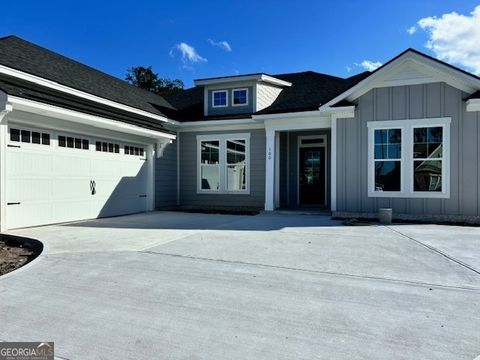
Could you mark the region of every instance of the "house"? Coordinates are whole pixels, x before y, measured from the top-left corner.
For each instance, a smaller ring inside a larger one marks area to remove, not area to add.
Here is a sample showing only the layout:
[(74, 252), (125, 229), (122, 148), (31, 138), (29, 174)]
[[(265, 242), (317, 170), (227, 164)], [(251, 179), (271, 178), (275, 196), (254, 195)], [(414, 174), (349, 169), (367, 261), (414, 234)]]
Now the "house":
[(280, 208), (316, 207), (326, 209), (339, 216), (372, 216), (382, 207), (391, 207), (396, 218), (441, 221), (464, 221), (480, 223), (480, 117), (480, 78), (409, 48), (375, 71), (342, 78), (309, 71), (296, 73), (272, 75), (261, 73), (195, 80), (195, 87), (167, 97), (161, 97), (131, 86), (120, 80), (14, 36), (0, 38), (0, 230), (170, 208), (177, 206), (255, 208), (271, 211)]

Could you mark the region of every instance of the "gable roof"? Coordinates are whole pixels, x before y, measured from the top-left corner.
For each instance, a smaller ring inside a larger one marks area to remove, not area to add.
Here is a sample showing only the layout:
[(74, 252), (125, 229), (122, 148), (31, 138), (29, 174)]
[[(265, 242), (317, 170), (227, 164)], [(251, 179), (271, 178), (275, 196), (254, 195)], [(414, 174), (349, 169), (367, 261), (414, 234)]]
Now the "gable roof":
[(232, 115), (214, 116), (204, 116), (204, 86), (197, 86), (166, 97), (167, 100), (178, 110), (175, 119), (183, 121), (220, 120), (229, 119), (248, 118), (253, 115), (297, 112), (317, 110), (320, 105), (328, 101), (368, 76), (371, 72), (366, 72), (347, 78), (342, 78), (310, 71), (280, 74), (270, 76), (282, 80), (292, 84), (291, 86), (283, 88), (280, 94), (274, 102), (268, 107), (259, 111), (254, 114), (250, 113)]
[(0, 65), (43, 78), (74, 89), (147, 112), (159, 116), (168, 117), (171, 112), (176, 110), (165, 99), (160, 96), (131, 85), (124, 81), (54, 52), (14, 36), (0, 37)]
[[(409, 48), (404, 51), (390, 60), (386, 63), (369, 74), (369, 75), (329, 101), (325, 106), (335, 107), (341, 102), (346, 101), (350, 101), (364, 93), (374, 86), (374, 82), (383, 75), (387, 73), (399, 64), (405, 63), (409, 61), (428, 66), (438, 76), (443, 76), (442, 80), (437, 79), (436, 81), (444, 81), (466, 92), (476, 92), (480, 87), (480, 77), (469, 72), (428, 55), (412, 48)], [(421, 79), (422, 83), (427, 80)], [(404, 83), (407, 84), (409, 80)]]

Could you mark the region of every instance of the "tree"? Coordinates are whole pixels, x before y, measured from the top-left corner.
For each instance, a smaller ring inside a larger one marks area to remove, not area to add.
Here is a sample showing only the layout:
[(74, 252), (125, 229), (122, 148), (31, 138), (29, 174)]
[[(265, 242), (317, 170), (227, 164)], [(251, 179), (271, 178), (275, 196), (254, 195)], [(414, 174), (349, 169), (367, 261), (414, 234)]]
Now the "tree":
[(183, 81), (179, 79), (160, 78), (158, 74), (153, 71), (151, 66), (146, 67), (140, 66), (128, 68), (125, 79), (128, 83), (159, 95), (168, 95), (179, 91), (183, 89), (184, 87)]

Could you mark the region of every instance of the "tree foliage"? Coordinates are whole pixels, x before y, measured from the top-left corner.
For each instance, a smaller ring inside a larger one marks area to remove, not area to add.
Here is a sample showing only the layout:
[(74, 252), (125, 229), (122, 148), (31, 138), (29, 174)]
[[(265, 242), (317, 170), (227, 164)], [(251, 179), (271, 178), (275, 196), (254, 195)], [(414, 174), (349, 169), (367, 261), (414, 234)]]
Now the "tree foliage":
[(183, 81), (179, 79), (160, 78), (158, 74), (154, 72), (151, 66), (146, 67), (140, 66), (128, 68), (125, 79), (128, 83), (159, 95), (168, 95), (174, 93), (183, 89), (184, 87)]

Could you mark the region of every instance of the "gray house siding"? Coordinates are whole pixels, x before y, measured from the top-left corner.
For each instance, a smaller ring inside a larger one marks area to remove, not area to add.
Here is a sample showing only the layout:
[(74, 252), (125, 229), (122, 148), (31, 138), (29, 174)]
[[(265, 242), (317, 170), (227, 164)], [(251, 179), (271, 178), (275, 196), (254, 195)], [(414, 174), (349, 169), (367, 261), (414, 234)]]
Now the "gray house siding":
[(160, 209), (171, 208), (177, 206), (177, 142), (175, 141), (172, 143), (167, 145), (163, 152), (163, 155), (155, 160), (155, 208)]
[[(337, 211), (353, 213), (374, 213), (381, 207), (392, 207), (395, 214), (454, 216), (480, 216), (479, 204), (480, 171), (479, 164), (480, 156), (478, 142), (480, 138), (479, 112), (466, 112), (464, 98), (468, 95), (461, 91), (444, 83), (427, 84), (373, 89), (358, 99), (356, 115), (355, 119), (338, 119), (337, 127)], [(368, 197), (367, 179), (368, 163), (368, 142), (367, 121), (396, 120), (435, 117), (451, 117), (450, 150), (450, 199), (378, 198)]]
[[(251, 130), (225, 131), (197, 132), (183, 132), (180, 136), (180, 206), (238, 206), (263, 208), (265, 200), (265, 155), (266, 137), (264, 129), (253, 129)], [(228, 134), (233, 134), (236, 133), (250, 133), (250, 194), (197, 194), (197, 135)]]

